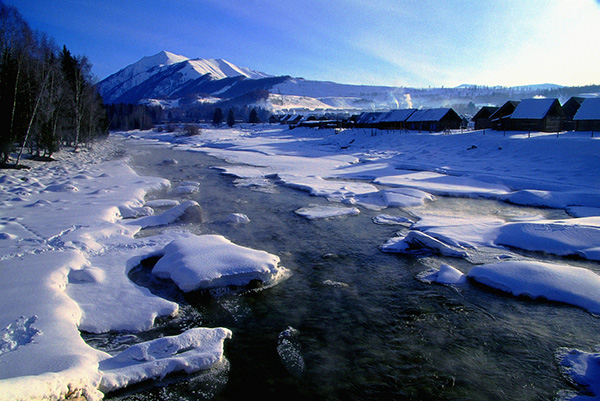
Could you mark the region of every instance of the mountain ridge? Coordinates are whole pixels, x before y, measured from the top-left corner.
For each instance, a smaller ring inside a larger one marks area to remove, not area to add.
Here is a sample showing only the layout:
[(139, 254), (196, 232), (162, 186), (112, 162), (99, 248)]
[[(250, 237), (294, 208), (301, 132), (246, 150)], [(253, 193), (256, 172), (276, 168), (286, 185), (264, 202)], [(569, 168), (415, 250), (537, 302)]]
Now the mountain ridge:
[[(109, 76), (96, 85), (106, 104), (116, 103), (153, 104), (168, 108), (176, 107), (188, 110), (192, 108), (213, 107), (222, 104), (232, 107), (259, 107), (274, 113), (305, 111), (345, 111), (349, 112), (406, 108), (463, 106), (467, 112), (477, 105), (501, 105), (507, 100), (519, 100), (527, 97), (542, 96), (564, 97), (579, 95), (578, 89), (552, 84), (540, 84), (511, 87), (474, 85), (464, 84), (454, 88), (419, 88), (345, 84), (328, 81), (318, 81), (285, 75), (275, 76), (245, 67), (241, 67), (223, 59), (191, 58), (166, 51), (162, 51), (154, 55), (147, 56)], [(594, 92), (599, 90), (591, 87)]]
[[(193, 59), (163, 50), (155, 55), (147, 56), (107, 77), (98, 83), (97, 87), (106, 103), (129, 102), (137, 103), (141, 100), (138, 96), (153, 94), (160, 97), (167, 96), (192, 80), (203, 79), (217, 80), (240, 76), (252, 79), (270, 78), (272, 75), (244, 67), (240, 67), (224, 59), (207, 59), (201, 58)], [(159, 86), (161, 92), (148, 88), (152, 81)], [(138, 87), (146, 83), (146, 91)], [(158, 83), (157, 78), (164, 82)]]

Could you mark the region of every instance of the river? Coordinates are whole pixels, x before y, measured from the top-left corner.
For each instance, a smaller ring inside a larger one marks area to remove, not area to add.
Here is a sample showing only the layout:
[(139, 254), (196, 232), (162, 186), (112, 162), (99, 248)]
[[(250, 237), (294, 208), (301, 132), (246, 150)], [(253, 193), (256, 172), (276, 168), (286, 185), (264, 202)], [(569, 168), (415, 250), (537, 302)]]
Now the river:
[[(187, 180), (200, 182), (200, 190), (195, 194), (151, 193), (147, 199), (195, 199), (201, 206), (204, 221), (157, 229), (185, 229), (198, 234), (214, 233), (223, 235), (236, 244), (277, 254), (292, 276), (274, 287), (257, 291), (188, 297), (149, 276), (147, 267), (133, 270), (131, 279), (182, 303), (182, 316), (172, 321), (162, 321), (154, 331), (134, 336), (89, 336), (90, 344), (111, 351), (124, 342), (144, 340), (161, 335), (174, 334), (194, 326), (231, 328), (234, 336), (225, 343), (226, 364), (214, 371), (190, 377), (176, 376), (169, 381), (143, 385), (106, 397), (115, 400), (237, 400), (245, 398), (299, 400), (432, 400), (531, 400), (552, 399), (559, 391), (569, 388), (554, 359), (558, 347), (593, 349), (600, 326), (598, 319), (582, 309), (560, 304), (516, 298), (471, 284), (458, 288), (421, 282), (416, 277), (426, 269), (448, 263), (465, 272), (472, 266), (464, 260), (431, 255), (404, 255), (384, 253), (378, 248), (403, 227), (373, 224), (372, 218), (381, 213), (409, 216), (411, 211), (391, 208), (383, 212), (364, 209), (356, 216), (311, 221), (293, 212), (309, 205), (332, 205), (325, 199), (271, 182), (271, 186), (258, 188), (236, 185), (235, 179), (212, 167), (226, 164), (202, 153), (177, 150), (162, 146), (123, 142), (134, 169), (141, 175), (161, 176), (176, 185)], [(488, 200), (438, 197), (425, 207), (485, 214), (540, 214), (554, 217), (562, 215), (563, 211), (525, 208)], [(281, 348), (280, 334), (290, 327), (294, 329), (292, 348)], [(225, 221), (232, 212), (248, 215), (249, 224), (232, 224)], [(292, 366), (289, 357), (305, 364)], [(151, 235), (157, 231), (148, 230), (139, 235)], [(162, 162), (175, 159), (178, 164)]]

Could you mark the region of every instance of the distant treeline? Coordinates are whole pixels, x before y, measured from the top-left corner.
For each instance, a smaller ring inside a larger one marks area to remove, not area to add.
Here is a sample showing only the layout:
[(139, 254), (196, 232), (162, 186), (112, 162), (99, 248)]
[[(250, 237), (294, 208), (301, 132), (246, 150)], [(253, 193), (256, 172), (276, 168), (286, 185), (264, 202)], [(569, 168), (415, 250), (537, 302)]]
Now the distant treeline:
[[(271, 115), (270, 111), (260, 108), (252, 108), (246, 105), (234, 106), (226, 108), (213, 105), (203, 105), (186, 109), (178, 108), (164, 109), (159, 106), (136, 104), (127, 104), (120, 103), (106, 105), (109, 121), (109, 131), (124, 131), (136, 129), (144, 130), (151, 129), (159, 124), (178, 123), (209, 123), (218, 124), (228, 118), (227, 124), (232, 125), (239, 122), (257, 123), (262, 122), (268, 122)], [(216, 117), (220, 112), (221, 118)]]
[(164, 119), (164, 112), (161, 106), (157, 106), (139, 105), (118, 103), (106, 105), (109, 121), (109, 131), (119, 130), (126, 131), (135, 129), (146, 130), (153, 128), (157, 124), (161, 123)]
[(64, 45), (61, 51), (52, 40), (43, 33), (32, 30), (16, 9), (0, 2), (0, 163), (8, 164), (11, 153), (17, 152), (16, 165), (25, 149), (34, 156), (49, 157), (63, 145), (77, 147), (107, 133), (108, 121), (102, 100), (95, 88), (91, 71), (91, 65), (84, 56), (73, 56)]

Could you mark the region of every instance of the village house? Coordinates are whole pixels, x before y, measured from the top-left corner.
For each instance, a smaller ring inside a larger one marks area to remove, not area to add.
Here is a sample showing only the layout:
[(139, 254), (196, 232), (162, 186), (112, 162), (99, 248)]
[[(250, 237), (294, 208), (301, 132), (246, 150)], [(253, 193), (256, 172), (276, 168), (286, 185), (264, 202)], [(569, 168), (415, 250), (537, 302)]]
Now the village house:
[(520, 102), (510, 117), (508, 129), (514, 131), (524, 131), (557, 132), (562, 129), (563, 113), (562, 108), (558, 99), (546, 98), (534, 98), (532, 99), (525, 99)]
[(413, 130), (436, 132), (453, 129), (458, 129), (461, 127), (462, 119), (452, 108), (437, 108), (433, 109), (427, 109), (417, 110), (408, 117), (406, 121), (406, 129)]
[(575, 122), (572, 120), (583, 102), (585, 98), (581, 97), (572, 97), (562, 105), (563, 112), (564, 116), (563, 125), (562, 129), (565, 130), (570, 131), (575, 129)]
[(508, 122), (512, 114), (518, 105), (520, 101), (508, 101), (503, 105), (490, 116), (491, 123), (494, 130), (503, 131), (508, 129)]
[(301, 122), (304, 117), (303, 116), (298, 114), (299, 115), (289, 115), (284, 118), (281, 122), (283, 124), (287, 124), (291, 126), (289, 127), (295, 126)]
[(406, 122), (409, 117), (417, 110), (413, 109), (397, 109), (395, 110), (391, 110), (383, 115), (379, 120), (378, 126), (380, 129), (397, 130), (401, 130), (406, 129)]
[(377, 128), (379, 121), (385, 113), (383, 112), (365, 112), (360, 114), (356, 122), (355, 126), (358, 128)]
[(490, 117), (499, 109), (499, 107), (489, 106), (484, 106), (473, 116), (472, 120), (474, 123), (474, 129), (479, 130), (481, 129), (492, 128), (492, 121)]
[(574, 114), (573, 120), (575, 124), (575, 130), (580, 131), (587, 131), (596, 132), (600, 131), (600, 98), (586, 98), (583, 102), (575, 115)]

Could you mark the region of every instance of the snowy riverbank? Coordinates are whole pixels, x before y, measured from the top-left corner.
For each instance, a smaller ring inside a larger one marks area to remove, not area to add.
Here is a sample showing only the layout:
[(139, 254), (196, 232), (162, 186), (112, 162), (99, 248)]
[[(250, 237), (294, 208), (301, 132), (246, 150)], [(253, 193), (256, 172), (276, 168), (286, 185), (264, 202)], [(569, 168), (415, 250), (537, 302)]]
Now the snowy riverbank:
[[(334, 208), (317, 207), (295, 212), (310, 219), (359, 214), (361, 208), (386, 211), (376, 222), (402, 225), (406, 229), (382, 246), (382, 250), (403, 252), (419, 249), (467, 259), (482, 248), (501, 258), (466, 276), (508, 292), (570, 303), (597, 314), (596, 297), (585, 297), (599, 291), (596, 272), (575, 270), (568, 265), (535, 264), (512, 260), (511, 248), (600, 260), (600, 181), (596, 172), (600, 161), (600, 141), (587, 133), (539, 134), (480, 132), (458, 133), (451, 135), (350, 130), (337, 133), (330, 130), (294, 129), (260, 125), (238, 129), (206, 129), (194, 138), (155, 132), (115, 133), (115, 137), (176, 146), (179, 150), (206, 152), (227, 162), (217, 168), (235, 177), (235, 185), (267, 188), (274, 182), (330, 199)], [(100, 390), (119, 388), (148, 377), (161, 377), (173, 370), (195, 371), (216, 365), (223, 359), (223, 342), (232, 335), (226, 328), (191, 331), (169, 342), (139, 345), (119, 357), (95, 350), (82, 340), (78, 330), (93, 332), (148, 330), (158, 316), (175, 316), (179, 306), (133, 284), (125, 274), (147, 256), (167, 255), (155, 274), (173, 279), (183, 291), (230, 283), (241, 285), (255, 279), (270, 285), (287, 276), (276, 255), (236, 246), (223, 237), (202, 238), (189, 233), (168, 231), (156, 236), (135, 237), (142, 228), (168, 224), (193, 211), (197, 204), (144, 203), (147, 192), (171, 186), (167, 180), (136, 175), (124, 161), (105, 159), (113, 143), (99, 144), (97, 153), (61, 153), (56, 163), (33, 163), (30, 171), (0, 171), (1, 198), (0, 285), (2, 308), (0, 315), (0, 399), (23, 399), (62, 396), (77, 388), (89, 399), (100, 399)], [(443, 216), (418, 208), (441, 196), (481, 197), (521, 204), (565, 209), (574, 217), (551, 221), (540, 216), (483, 217), (473, 215)], [(198, 247), (211, 247), (212, 269), (206, 278), (198, 265)], [(466, 283), (461, 274), (443, 266), (441, 280), (444, 284)], [(232, 252), (247, 263), (245, 271), (234, 270), (224, 254)], [(393, 215), (396, 207), (410, 211), (413, 220)], [(168, 205), (174, 207), (155, 216), (152, 207)], [(161, 361), (149, 374), (144, 363), (152, 360)], [(190, 183), (180, 190), (194, 191), (198, 183)], [(534, 268), (537, 275), (527, 275), (528, 282), (521, 274)], [(511, 266), (500, 274), (503, 262)], [(562, 363), (569, 365), (568, 351)], [(579, 381), (595, 382), (594, 376)], [(586, 286), (576, 284), (584, 279)]]

